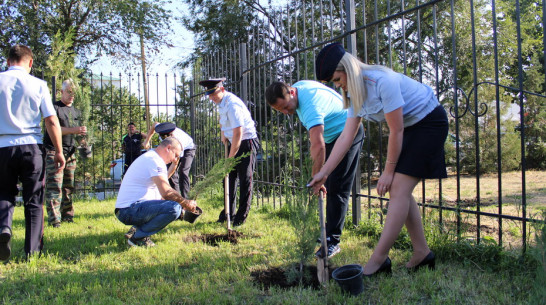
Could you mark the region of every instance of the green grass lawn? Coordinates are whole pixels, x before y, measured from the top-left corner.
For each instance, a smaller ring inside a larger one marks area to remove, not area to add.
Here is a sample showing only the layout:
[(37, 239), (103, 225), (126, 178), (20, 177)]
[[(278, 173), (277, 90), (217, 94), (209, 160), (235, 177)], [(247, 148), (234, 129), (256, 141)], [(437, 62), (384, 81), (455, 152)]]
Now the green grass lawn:
[[(117, 220), (113, 214), (115, 201), (78, 201), (75, 205), (75, 223), (64, 224), (58, 229), (45, 227), (45, 244), (43, 256), (25, 261), (23, 252), (24, 232), (23, 208), (17, 206), (14, 217), (13, 254), (10, 262), (0, 266), (0, 301), (4, 304), (364, 304), (534, 304), (543, 300), (533, 295), (544, 297), (544, 276), (536, 271), (545, 268), (529, 256), (520, 257), (521, 249), (510, 252), (493, 247), (455, 244), (443, 235), (427, 233), (432, 248), (438, 255), (436, 271), (425, 270), (412, 274), (406, 271), (404, 265), (411, 255), (404, 236), (390, 254), (394, 267), (392, 276), (382, 276), (364, 281), (365, 292), (355, 298), (344, 294), (333, 280), (323, 289), (298, 286), (286, 289), (273, 286), (267, 290), (253, 279), (251, 273), (275, 267), (285, 268), (296, 262), (291, 254), (297, 237), (285, 216), (267, 207), (254, 207), (245, 225), (236, 229), (244, 235), (237, 244), (222, 242), (215, 246), (196, 240), (204, 234), (225, 234), (225, 227), (215, 222), (223, 201), (219, 193), (203, 195), (199, 202), (205, 213), (193, 224), (177, 220), (152, 238), (157, 246), (153, 248), (129, 248), (123, 235), (129, 228)], [(330, 261), (335, 266), (357, 263), (364, 264), (371, 254), (381, 228), (376, 224), (368, 222), (356, 228), (347, 227), (342, 240), (342, 251)], [(307, 263), (313, 266), (316, 261), (312, 260)]]

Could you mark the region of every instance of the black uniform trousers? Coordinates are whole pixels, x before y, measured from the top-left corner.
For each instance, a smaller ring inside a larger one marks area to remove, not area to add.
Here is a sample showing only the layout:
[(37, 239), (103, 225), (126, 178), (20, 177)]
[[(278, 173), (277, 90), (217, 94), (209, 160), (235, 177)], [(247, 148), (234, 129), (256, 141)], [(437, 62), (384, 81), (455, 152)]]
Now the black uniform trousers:
[(42, 145), (34, 144), (23, 145), (0, 148), (0, 195), (0, 227), (7, 227), (12, 228), (12, 223), (16, 197), (18, 193), (17, 183), (20, 181), (22, 186), (22, 197), (24, 204), (25, 226), (25, 242), (24, 249), (27, 256), (41, 251), (43, 247), (43, 231), (44, 219), (43, 212), (44, 190), (45, 164), (45, 155), (43, 151)]
[[(251, 206), (253, 182), (253, 175), (255, 168), (257, 151), (259, 147), (259, 141), (256, 137), (252, 139), (242, 140), (239, 150), (235, 156), (236, 158), (250, 151), (250, 155), (242, 159), (240, 163), (236, 165), (235, 169), (229, 173), (229, 193), (230, 215), (234, 225), (236, 225), (244, 223), (248, 215)], [(236, 213), (236, 192), (237, 182), (239, 182), (239, 206)], [(225, 221), (225, 210), (222, 210), (219, 216), (219, 221)], [(229, 144), (228, 150), (232, 147)]]
[[(343, 229), (352, 187), (360, 153), (364, 137), (364, 131), (361, 123), (357, 133), (350, 148), (342, 160), (327, 178), (325, 185), (327, 191), (326, 200), (327, 198), (326, 213), (326, 233), (328, 240), (328, 244), (339, 244), (340, 238)], [(326, 144), (326, 160), (329, 157), (336, 141)]]
[[(181, 194), (182, 198), (187, 198), (188, 194), (190, 190), (190, 180), (189, 175), (195, 154), (196, 149), (188, 149), (183, 151), (183, 157), (181, 157), (178, 163), (178, 167), (173, 174), (169, 179), (169, 183), (171, 187)], [(167, 166), (170, 167), (171, 163)]]

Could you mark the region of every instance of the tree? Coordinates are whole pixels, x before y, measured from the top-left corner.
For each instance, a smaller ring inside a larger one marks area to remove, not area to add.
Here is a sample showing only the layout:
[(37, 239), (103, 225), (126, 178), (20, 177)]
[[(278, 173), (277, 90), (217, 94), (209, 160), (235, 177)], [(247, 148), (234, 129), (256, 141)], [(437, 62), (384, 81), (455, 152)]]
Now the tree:
[[(165, 34), (170, 30), (168, 25), (172, 14), (163, 7), (169, 1), (119, 0), (34, 0), (27, 1), (16, 0), (3, 0), (0, 9), (0, 46), (5, 53), (12, 44), (19, 43), (29, 45), (35, 54), (35, 67), (40, 68), (45, 67), (45, 62), (51, 50), (51, 42), (55, 34), (59, 33), (63, 37), (73, 30), (73, 44), (70, 49), (81, 59), (80, 65), (84, 66), (104, 54), (119, 58), (130, 58), (134, 55), (132, 48), (134, 41), (136, 29), (141, 29), (148, 43), (146, 48), (150, 51), (156, 51), (160, 44), (165, 44)], [(140, 15), (141, 11), (134, 8), (146, 8), (145, 16)]]

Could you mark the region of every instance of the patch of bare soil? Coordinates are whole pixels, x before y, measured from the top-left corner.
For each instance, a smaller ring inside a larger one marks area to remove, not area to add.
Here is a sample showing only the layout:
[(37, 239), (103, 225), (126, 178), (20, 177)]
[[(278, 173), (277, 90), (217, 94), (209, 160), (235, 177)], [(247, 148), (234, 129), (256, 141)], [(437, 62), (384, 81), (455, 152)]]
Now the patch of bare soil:
[[(287, 274), (288, 267), (283, 268), (279, 267), (273, 267), (263, 270), (259, 270), (251, 272), (251, 276), (255, 282), (266, 290), (268, 290), (273, 286), (286, 289), (299, 286), (300, 284), (298, 280), (293, 281), (289, 281)], [(304, 276), (301, 285), (306, 288), (320, 289), (321, 287), (317, 275), (317, 266), (309, 265), (304, 265), (304, 273), (309, 276)], [(330, 265), (328, 269), (330, 275), (330, 279), (332, 279), (332, 273), (336, 268)]]
[(242, 233), (234, 230), (229, 230), (227, 234), (216, 234), (218, 233), (213, 234), (195, 235), (188, 236), (183, 240), (186, 242), (201, 242), (206, 243), (212, 246), (218, 246), (219, 242), (228, 242), (232, 244), (237, 244), (239, 239), (246, 236)]

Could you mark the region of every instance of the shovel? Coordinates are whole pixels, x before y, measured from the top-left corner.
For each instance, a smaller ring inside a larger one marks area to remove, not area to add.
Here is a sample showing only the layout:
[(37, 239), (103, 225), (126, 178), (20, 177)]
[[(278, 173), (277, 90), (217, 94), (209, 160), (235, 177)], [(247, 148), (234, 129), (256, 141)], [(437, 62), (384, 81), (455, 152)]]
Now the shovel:
[[(224, 178), (224, 203), (225, 208), (224, 210), (226, 219), (228, 233), (231, 229), (230, 211), (229, 200), (229, 174), (227, 174)], [(225, 158), (227, 159), (229, 155), (229, 153), (228, 146), (226, 142), (224, 142), (225, 150)]]
[(325, 224), (324, 209), (324, 203), (323, 198), (324, 194), (321, 190), (318, 197), (319, 209), (320, 232), (321, 238), (321, 254), (317, 261), (317, 275), (319, 282), (324, 285), (328, 282), (329, 278), (328, 264), (327, 249), (327, 245)]

